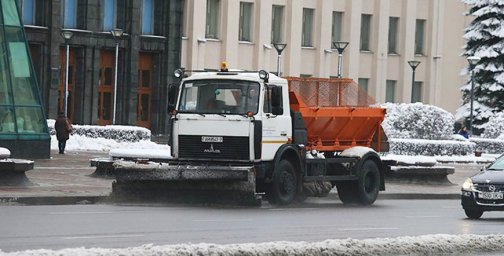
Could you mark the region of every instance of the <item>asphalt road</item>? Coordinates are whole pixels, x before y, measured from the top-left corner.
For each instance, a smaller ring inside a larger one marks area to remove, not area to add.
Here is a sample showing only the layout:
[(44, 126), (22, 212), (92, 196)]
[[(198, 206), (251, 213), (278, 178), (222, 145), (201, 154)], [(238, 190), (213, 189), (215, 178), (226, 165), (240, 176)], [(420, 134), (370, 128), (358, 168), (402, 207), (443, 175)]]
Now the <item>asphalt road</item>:
[(319, 200), (288, 208), (277, 208), (266, 205), (259, 208), (218, 208), (166, 205), (75, 205), (53, 206), (0, 206), (0, 249), (6, 252), (33, 249), (57, 249), (79, 247), (88, 247), (121, 248), (149, 244), (162, 245), (184, 243), (215, 243), (219, 244), (282, 241), (321, 241), (327, 239), (391, 237), (436, 234), (494, 234), (501, 233), (504, 220), (504, 213), (494, 212), (484, 214), (483, 219), (475, 221), (466, 219), (458, 200), (380, 200), (370, 207), (350, 207), (328, 200)]

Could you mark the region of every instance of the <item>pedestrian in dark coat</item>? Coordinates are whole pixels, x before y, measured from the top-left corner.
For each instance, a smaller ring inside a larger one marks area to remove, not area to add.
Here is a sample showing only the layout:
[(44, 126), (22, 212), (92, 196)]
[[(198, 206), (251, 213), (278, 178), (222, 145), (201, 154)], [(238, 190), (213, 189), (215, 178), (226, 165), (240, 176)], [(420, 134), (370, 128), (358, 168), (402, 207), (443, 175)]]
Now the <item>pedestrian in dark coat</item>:
[(58, 142), (59, 154), (64, 154), (65, 149), (66, 145), (66, 142), (69, 138), (70, 133), (72, 132), (72, 126), (71, 124), (65, 115), (64, 112), (60, 112), (57, 119), (56, 120), (54, 127), (56, 131), (56, 135)]

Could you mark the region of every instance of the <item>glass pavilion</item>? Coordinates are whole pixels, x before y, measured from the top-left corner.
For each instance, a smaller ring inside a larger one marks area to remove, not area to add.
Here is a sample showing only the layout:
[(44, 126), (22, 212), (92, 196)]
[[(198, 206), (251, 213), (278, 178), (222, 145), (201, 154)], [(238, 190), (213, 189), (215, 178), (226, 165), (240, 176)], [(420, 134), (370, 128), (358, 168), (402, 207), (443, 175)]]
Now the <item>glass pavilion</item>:
[(29, 53), (29, 50), (23, 26), (18, 13), (17, 1), (11, 0), (0, 0), (0, 147), (8, 148), (11, 152), (11, 157), (16, 158), (49, 158), (50, 154), (50, 136), (48, 130), (46, 118), (43, 108), (36, 78)]

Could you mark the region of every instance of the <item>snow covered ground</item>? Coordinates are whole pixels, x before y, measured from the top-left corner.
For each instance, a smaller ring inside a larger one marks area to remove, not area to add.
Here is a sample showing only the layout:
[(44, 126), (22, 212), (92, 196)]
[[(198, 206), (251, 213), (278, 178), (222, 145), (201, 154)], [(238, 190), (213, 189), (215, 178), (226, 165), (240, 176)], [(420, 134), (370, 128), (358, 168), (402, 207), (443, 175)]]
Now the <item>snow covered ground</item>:
[(225, 245), (213, 244), (184, 244), (157, 246), (151, 244), (135, 247), (118, 249), (100, 248), (73, 248), (58, 250), (48, 250), (44, 249), (5, 253), (0, 251), (0, 255), (11, 256), (58, 256), (65, 255), (82, 256), (86, 255), (97, 256), (117, 255), (128, 256), (173, 255), (217, 255), (221, 256), (242, 255), (250, 255), (259, 256), (266, 255), (285, 256), (300, 255), (307, 256), (330, 255), (371, 255), (375, 256), (384, 255), (486, 255), (499, 255), (499, 252), (504, 252), (504, 235), (450, 235), (439, 234), (413, 237), (383, 238), (357, 240), (352, 238), (333, 240), (327, 240), (319, 242), (290, 242), (284, 241), (253, 244), (229, 244)]

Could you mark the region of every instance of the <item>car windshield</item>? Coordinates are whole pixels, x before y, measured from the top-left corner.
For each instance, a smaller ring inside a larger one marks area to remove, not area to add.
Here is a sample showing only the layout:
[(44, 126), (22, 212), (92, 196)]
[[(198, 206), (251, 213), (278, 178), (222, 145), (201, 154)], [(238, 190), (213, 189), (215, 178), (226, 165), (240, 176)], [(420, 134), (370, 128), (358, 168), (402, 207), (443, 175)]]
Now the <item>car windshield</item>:
[(504, 170), (504, 156), (499, 157), (494, 163), (493, 163), (487, 168), (490, 170)]
[(256, 82), (237, 80), (222, 80), (215, 79), (211, 80), (194, 80), (183, 82), (180, 101), (178, 108), (179, 113), (214, 114), (238, 114), (243, 115), (250, 111), (255, 114), (258, 110), (259, 100), (259, 93), (260, 85)]

